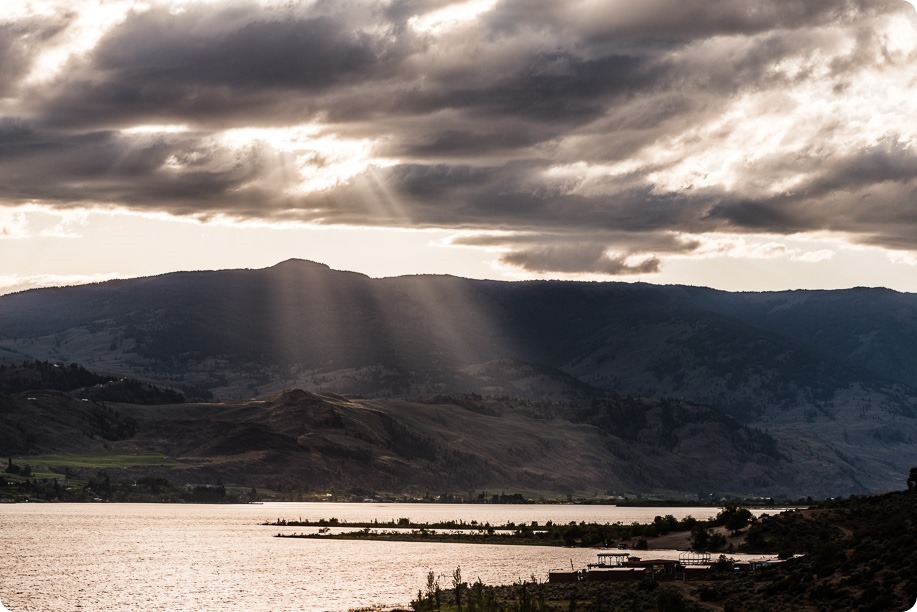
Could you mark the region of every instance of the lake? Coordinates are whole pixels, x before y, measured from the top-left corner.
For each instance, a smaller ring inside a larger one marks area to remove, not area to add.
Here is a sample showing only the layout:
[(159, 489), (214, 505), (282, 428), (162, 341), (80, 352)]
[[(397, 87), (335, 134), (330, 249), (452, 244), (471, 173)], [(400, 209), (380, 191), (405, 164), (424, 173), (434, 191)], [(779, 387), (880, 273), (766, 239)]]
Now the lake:
[(459, 520), (502, 524), (508, 522), (651, 522), (656, 515), (692, 516), (702, 519), (716, 515), (716, 508), (647, 508), (570, 505), (339, 504), (327, 503), (272, 503), (244, 505), (104, 504), (24, 504), (0, 504), (0, 600), (10, 611), (93, 610), (347, 610), (363, 606), (405, 607), (425, 584), (428, 571), (441, 575), (441, 585), (450, 586), (452, 571), (461, 566), (463, 580), (499, 584), (532, 577), (545, 580), (550, 569), (580, 567), (595, 560), (595, 549), (461, 544), (338, 541), (274, 538), (278, 531), (292, 533), (304, 529), (261, 526), (265, 521), (332, 518), (350, 522), (409, 518), (416, 522)]

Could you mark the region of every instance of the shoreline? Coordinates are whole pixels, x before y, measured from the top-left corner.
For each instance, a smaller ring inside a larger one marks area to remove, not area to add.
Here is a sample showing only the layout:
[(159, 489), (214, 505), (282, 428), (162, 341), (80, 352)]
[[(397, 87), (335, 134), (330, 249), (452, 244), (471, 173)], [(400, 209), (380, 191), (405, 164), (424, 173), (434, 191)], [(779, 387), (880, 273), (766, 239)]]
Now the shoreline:
[(335, 519), (314, 521), (286, 521), (279, 519), (274, 522), (264, 522), (262, 526), (285, 528), (303, 527), (313, 531), (289, 532), (276, 532), (274, 538), (293, 539), (443, 543), (456, 544), (501, 545), (617, 550), (637, 555), (667, 551), (686, 551), (698, 548), (697, 532), (702, 531), (708, 535), (699, 549), (712, 554), (775, 556), (775, 551), (749, 545), (747, 538), (750, 529), (761, 523), (756, 519), (750, 520), (745, 527), (732, 532), (714, 519), (707, 521), (690, 520), (680, 525), (691, 528), (661, 528), (659, 533), (652, 535), (648, 532), (657, 528), (659, 521), (632, 525), (613, 524), (533, 525), (517, 525), (513, 523), (499, 525), (462, 523), (453, 521), (436, 523), (412, 523), (408, 519), (386, 522), (343, 522)]

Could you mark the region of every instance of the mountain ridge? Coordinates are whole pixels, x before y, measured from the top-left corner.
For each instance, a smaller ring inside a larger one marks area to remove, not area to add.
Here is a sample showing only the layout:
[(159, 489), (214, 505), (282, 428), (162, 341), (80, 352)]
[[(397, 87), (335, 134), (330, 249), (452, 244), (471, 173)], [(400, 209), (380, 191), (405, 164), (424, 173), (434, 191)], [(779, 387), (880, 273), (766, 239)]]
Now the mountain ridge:
[(202, 389), (220, 399), (252, 399), (293, 387), (387, 399), (470, 393), (570, 403), (607, 394), (679, 399), (704, 404), (747, 425), (767, 429), (781, 446), (818, 449), (825, 465), (843, 465), (865, 482), (892, 483), (917, 459), (917, 296), (884, 289), (865, 289), (734, 293), (682, 285), (664, 286), (641, 283), (585, 283), (570, 281), (492, 281), (437, 275), (379, 278), (333, 270), (324, 264), (293, 259), (268, 268), (188, 272), (0, 296), (0, 350), (5, 354), (66, 363), (75, 362), (105, 374), (136, 377), (175, 388)]

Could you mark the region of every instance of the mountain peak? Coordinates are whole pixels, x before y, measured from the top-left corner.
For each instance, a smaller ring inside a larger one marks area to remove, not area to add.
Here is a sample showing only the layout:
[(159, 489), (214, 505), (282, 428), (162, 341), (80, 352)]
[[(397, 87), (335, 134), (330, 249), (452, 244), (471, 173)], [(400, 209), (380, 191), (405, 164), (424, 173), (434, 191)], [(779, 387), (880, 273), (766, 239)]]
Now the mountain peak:
[(331, 268), (326, 264), (309, 260), (295, 258), (291, 258), (271, 266), (270, 269), (317, 269), (330, 270)]

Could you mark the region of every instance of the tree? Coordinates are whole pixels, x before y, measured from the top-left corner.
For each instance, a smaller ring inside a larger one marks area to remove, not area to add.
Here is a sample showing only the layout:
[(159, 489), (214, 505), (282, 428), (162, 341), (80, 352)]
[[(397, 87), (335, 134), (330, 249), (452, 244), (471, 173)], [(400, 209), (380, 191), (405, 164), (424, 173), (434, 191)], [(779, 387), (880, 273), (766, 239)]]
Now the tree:
[(729, 516), (726, 521), (724, 527), (734, 534), (748, 525), (752, 516), (750, 511), (744, 508), (741, 508)]
[(703, 551), (707, 549), (708, 544), (710, 537), (710, 531), (706, 528), (702, 526), (697, 526), (692, 530), (691, 541), (691, 549), (697, 551)]
[(715, 550), (725, 544), (725, 537), (720, 533), (713, 532), (702, 525), (698, 525), (692, 531), (691, 542), (690, 546), (692, 550), (697, 551)]
[(461, 611), (462, 607), (462, 593), (465, 585), (462, 581), (460, 566), (454, 570), (452, 577), (453, 589), (454, 587), (455, 601), (457, 610)]
[(917, 490), (917, 467), (913, 467), (915, 468), (911, 468), (907, 482), (908, 490), (913, 491)]
[(431, 611), (440, 609), (441, 605), (440, 598), (440, 589), (438, 580), (433, 571), (429, 571), (427, 575), (427, 582), (425, 592), (418, 591), (417, 595), (417, 599), (411, 602), (411, 606), (413, 610), (427, 610)]
[(427, 601), (431, 610), (434, 608), (434, 604), (439, 586), (433, 571), (429, 571), (427, 577), (427, 589), (426, 591)]
[(739, 507), (734, 504), (727, 504), (717, 515), (713, 522), (714, 525), (725, 526), (728, 530), (734, 534), (749, 524), (753, 518), (751, 511), (746, 508)]

